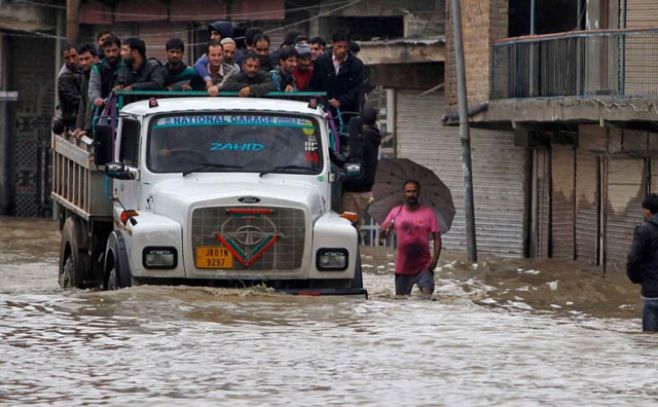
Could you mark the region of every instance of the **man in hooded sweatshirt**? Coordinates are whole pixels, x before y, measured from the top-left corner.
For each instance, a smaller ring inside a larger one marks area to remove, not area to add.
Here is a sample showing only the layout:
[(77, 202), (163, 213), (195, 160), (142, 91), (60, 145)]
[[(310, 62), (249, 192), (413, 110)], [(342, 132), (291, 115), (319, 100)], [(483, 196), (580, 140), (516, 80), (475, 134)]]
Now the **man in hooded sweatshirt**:
[[(216, 21), (209, 24), (208, 29), (210, 40), (220, 42), (224, 39), (233, 37), (234, 27), (232, 23), (228, 21)], [(208, 56), (205, 52), (195, 63), (193, 67), (199, 76), (209, 83), (211, 78), (208, 72)]]
[(642, 322), (643, 332), (658, 332), (658, 194), (652, 193), (644, 198), (642, 205), (643, 215), (645, 222), (635, 228), (633, 242), (627, 258), (627, 276), (634, 284), (641, 284), (641, 293), (643, 300)]
[[(378, 161), (379, 153), (379, 148), (381, 141), (381, 134), (376, 125), (377, 114), (375, 109), (367, 108), (362, 115), (362, 128), (351, 133), (349, 139), (349, 149), (347, 161), (361, 164), (361, 176), (356, 178), (348, 178), (343, 181), (343, 187), (342, 210), (345, 211), (353, 212), (359, 215), (360, 221), (364, 218), (367, 208), (372, 198), (372, 188), (374, 184)], [(359, 126), (359, 120), (356, 119), (351, 122), (351, 127)]]

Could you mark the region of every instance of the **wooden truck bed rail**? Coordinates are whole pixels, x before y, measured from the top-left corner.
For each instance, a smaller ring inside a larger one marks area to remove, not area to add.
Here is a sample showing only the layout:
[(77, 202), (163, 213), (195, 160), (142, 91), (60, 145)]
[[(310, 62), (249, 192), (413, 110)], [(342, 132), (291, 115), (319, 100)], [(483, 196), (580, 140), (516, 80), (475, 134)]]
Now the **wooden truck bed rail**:
[(106, 179), (103, 169), (94, 164), (92, 140), (85, 137), (79, 140), (69, 136), (52, 134), (53, 171), (52, 196), (53, 200), (86, 220), (112, 220), (112, 202), (106, 191)]

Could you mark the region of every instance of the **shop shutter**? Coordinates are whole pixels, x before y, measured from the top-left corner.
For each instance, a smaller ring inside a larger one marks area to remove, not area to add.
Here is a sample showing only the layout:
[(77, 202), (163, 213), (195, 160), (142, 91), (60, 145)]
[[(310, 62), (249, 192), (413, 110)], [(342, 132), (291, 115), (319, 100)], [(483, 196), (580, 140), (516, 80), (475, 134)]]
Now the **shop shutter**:
[[(628, 34), (625, 38), (623, 45), (624, 53), (624, 96), (656, 96), (658, 91), (652, 79), (658, 76), (658, 67), (653, 59), (646, 56), (653, 53), (654, 37), (644, 31), (644, 33)], [(632, 30), (658, 28), (658, 0), (626, 0), (626, 28)]]
[(576, 169), (576, 258), (580, 260), (596, 264), (598, 256), (599, 214), (599, 158), (595, 153), (579, 150), (577, 154)]
[(552, 146), (552, 213), (551, 253), (553, 258), (562, 259), (573, 259), (575, 252), (574, 225), (574, 189), (575, 155), (573, 145), (565, 145), (557, 144)]
[(654, 28), (658, 27), (658, 3), (654, 0), (625, 0), (626, 4), (626, 28), (631, 29), (639, 29)]
[(606, 261), (608, 268), (622, 268), (625, 263), (627, 254), (632, 240), (634, 227), (643, 221), (641, 203), (645, 195), (645, 182), (647, 174), (646, 160), (641, 158), (611, 158), (608, 163), (607, 182), (607, 201), (606, 210), (607, 214), (606, 235)]
[[(511, 257), (523, 257), (525, 253), (525, 238), (527, 234), (526, 207), (526, 194), (527, 152), (525, 148), (515, 147), (512, 132), (471, 129), (471, 139), (478, 252)], [(441, 124), (440, 118), (444, 112), (443, 94), (438, 92), (419, 97), (417, 91), (399, 91), (396, 100), (396, 123), (397, 153), (399, 157), (409, 158), (434, 170), (451, 190), (457, 213), (451, 231), (444, 236), (444, 243), (447, 248), (465, 251), (464, 194), (461, 146), (458, 127), (446, 127)]]

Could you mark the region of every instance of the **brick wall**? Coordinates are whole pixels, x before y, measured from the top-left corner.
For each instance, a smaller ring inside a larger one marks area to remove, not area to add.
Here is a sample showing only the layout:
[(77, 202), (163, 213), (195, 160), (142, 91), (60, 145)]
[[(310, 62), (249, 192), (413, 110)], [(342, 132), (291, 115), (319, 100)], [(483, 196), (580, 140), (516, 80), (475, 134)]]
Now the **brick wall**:
[(19, 100), (10, 105), (10, 157), (9, 169), (11, 190), (10, 214), (21, 216), (45, 216), (51, 213), (50, 187), (51, 183), (50, 170), (50, 125), (54, 110), (54, 89), (55, 85), (54, 44), (53, 40), (38, 38), (27, 38), (15, 37), (10, 40), (9, 53), (9, 65), (10, 75), (8, 87), (19, 92)]
[[(507, 37), (508, 29), (508, 0), (461, 0), (462, 25), (465, 57), (467, 88), (469, 105), (489, 100), (491, 61), (491, 46), (494, 40)], [(454, 42), (453, 38), (451, 0), (446, 0), (446, 56), (445, 87), (446, 103), (451, 106), (457, 105), (457, 87), (454, 57)]]

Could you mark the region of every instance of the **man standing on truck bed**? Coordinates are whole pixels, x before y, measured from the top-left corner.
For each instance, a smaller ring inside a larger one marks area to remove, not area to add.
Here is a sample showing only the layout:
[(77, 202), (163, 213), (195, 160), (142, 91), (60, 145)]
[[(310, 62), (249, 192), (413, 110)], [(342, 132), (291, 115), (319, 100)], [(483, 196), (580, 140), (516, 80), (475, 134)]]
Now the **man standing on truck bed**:
[(81, 86), (81, 100), (76, 119), (76, 135), (80, 135), (80, 131), (91, 129), (91, 109), (88, 97), (89, 81), (91, 70), (98, 61), (97, 50), (94, 44), (89, 43), (79, 46), (78, 51), (79, 63), (83, 71)]
[(337, 32), (332, 37), (332, 49), (322, 55), (315, 61), (309, 90), (326, 92), (334, 118), (339, 108), (341, 112), (360, 112), (360, 107), (365, 77), (364, 66), (361, 60), (352, 54), (349, 50), (350, 39), (346, 32)]
[(264, 72), (260, 70), (260, 58), (258, 54), (250, 51), (245, 57), (241, 68), (241, 72), (232, 75), (224, 82), (223, 90), (230, 91), (238, 91), (241, 97), (253, 96), (257, 97), (261, 97), (272, 91), (276, 91), (276, 85), (272, 82), (270, 72)]
[(90, 75), (88, 96), (90, 101), (98, 108), (102, 107), (105, 103), (105, 99), (109, 96), (115, 84), (118, 70), (121, 64), (120, 52), (121, 44), (120, 40), (115, 36), (111, 36), (103, 42), (103, 48), (104, 58), (92, 68)]
[(62, 121), (65, 127), (70, 131), (74, 131), (77, 114), (81, 100), (81, 93), (82, 71), (79, 65), (77, 47), (73, 44), (66, 44), (62, 52), (65, 63), (59, 74), (57, 84), (57, 89), (59, 101), (59, 107), (62, 117)]
[(165, 70), (158, 60), (146, 58), (146, 47), (144, 41), (136, 37), (129, 37), (124, 40), (121, 49), (121, 54), (124, 64), (119, 70), (117, 76), (117, 83), (114, 89), (133, 90), (163, 90), (165, 82)]

